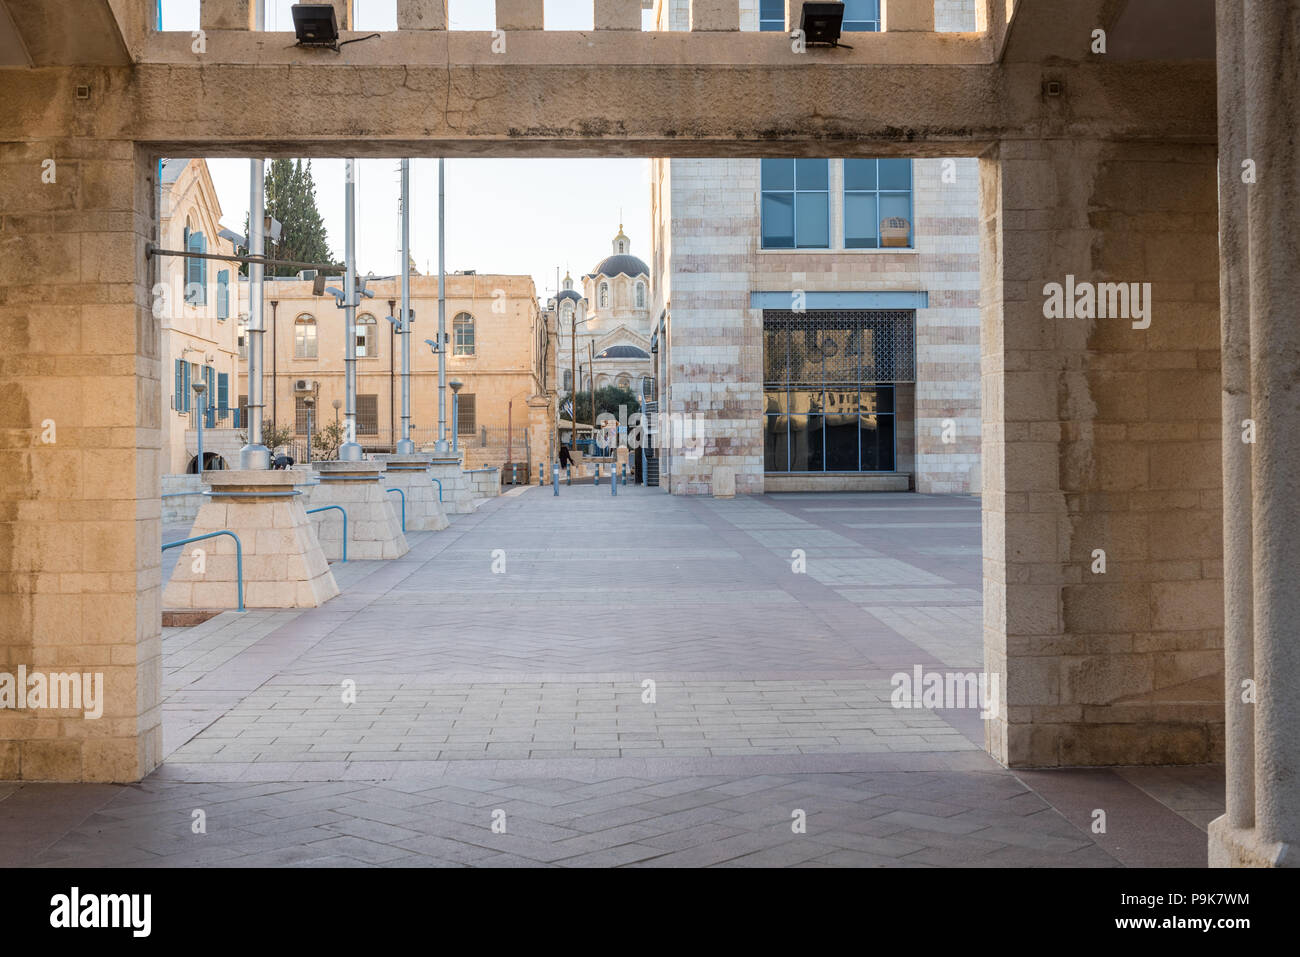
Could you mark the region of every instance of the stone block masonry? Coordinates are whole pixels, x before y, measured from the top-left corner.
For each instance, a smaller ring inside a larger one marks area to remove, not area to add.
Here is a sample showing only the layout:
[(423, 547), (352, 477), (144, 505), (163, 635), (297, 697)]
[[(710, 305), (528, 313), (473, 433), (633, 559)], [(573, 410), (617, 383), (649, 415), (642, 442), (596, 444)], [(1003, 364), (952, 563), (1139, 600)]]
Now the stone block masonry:
[[(432, 480), (429, 471), (431, 460), (428, 455), (387, 455), (382, 457), (386, 468), (383, 478), (384, 488), (401, 488), (405, 497), (405, 527), (407, 531), (436, 531), (446, 528), (449, 523), (437, 487)], [(397, 507), (402, 507), (399, 500)]]
[(430, 453), (432, 457), (429, 471), (432, 478), (441, 482), (442, 487), (444, 511), (448, 514), (469, 514), (475, 510), (475, 500), (481, 496), (474, 487), (471, 475), (462, 470), (459, 453)]
[[(289, 608), (316, 607), (340, 593), (302, 501), (293, 485), (306, 477), (299, 471), (232, 470), (203, 473), (203, 481), (212, 486), (212, 495), (200, 509), (187, 538), (224, 530), (237, 534), (242, 545), (246, 608)], [(162, 597), (166, 609), (199, 609), (236, 608), (237, 559), (235, 542), (225, 535), (187, 545), (167, 553), (164, 560), (175, 560), (175, 567)]]
[[(400, 558), (410, 550), (402, 530), (395, 496), (386, 492), (381, 480), (383, 465), (377, 462), (327, 461), (313, 464), (320, 477), (320, 484), (313, 487), (310, 498), (310, 509), (340, 505), (347, 513), (347, 559), (379, 560)], [(338, 512), (331, 510), (311, 515), (326, 557), (332, 561), (341, 559), (343, 550), (343, 521)]]

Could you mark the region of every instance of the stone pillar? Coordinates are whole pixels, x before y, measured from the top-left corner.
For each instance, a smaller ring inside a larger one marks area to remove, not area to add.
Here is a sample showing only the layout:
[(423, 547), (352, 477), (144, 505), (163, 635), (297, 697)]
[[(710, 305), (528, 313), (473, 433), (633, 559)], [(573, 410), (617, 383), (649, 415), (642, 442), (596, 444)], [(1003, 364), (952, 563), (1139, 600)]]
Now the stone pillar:
[(475, 511), (475, 501), (478, 496), (473, 487), (470, 476), (462, 470), (459, 452), (441, 454), (425, 450), (430, 459), (429, 475), (440, 482), (442, 487), (444, 511), (448, 514), (467, 514)]
[(405, 496), (407, 531), (436, 531), (448, 527), (449, 523), (437, 489), (430, 475), (431, 456), (423, 454), (409, 455), (389, 455), (384, 458), (386, 469), (384, 476), (385, 488), (401, 488)]
[(539, 31), (544, 29), (544, 0), (496, 0), (496, 28), (500, 30)]
[[(234, 532), (242, 544), (246, 608), (317, 607), (340, 592), (294, 483), (305, 479), (304, 473), (285, 470), (227, 470), (203, 472), (203, 481), (211, 486), (212, 494), (201, 509), (187, 538), (224, 530)], [(163, 593), (163, 606), (168, 609), (236, 608), (236, 546), (227, 535), (180, 547), (171, 578)], [(193, 550), (202, 549), (205, 557), (196, 565)], [(164, 560), (172, 561), (176, 552), (169, 551)]]
[(881, 30), (885, 32), (935, 32), (935, 0), (881, 0)]
[[(1225, 351), (1232, 346), (1224, 382), (1224, 430), (1243, 436), (1241, 397), (1226, 390), (1247, 388), (1255, 442), (1229, 453), (1230, 438), (1225, 436), (1224, 478), (1234, 481), (1236, 494), (1249, 490), (1250, 508), (1234, 504), (1226, 534), (1238, 561), (1249, 561), (1250, 575), (1235, 569), (1227, 580), (1227, 600), (1239, 607), (1225, 655), (1229, 671), (1227, 695), (1240, 699), (1247, 676), (1256, 687), (1251, 738), (1249, 708), (1229, 705), (1231, 739), (1227, 762), (1228, 812), (1210, 824), (1210, 864), (1217, 866), (1300, 866), (1297, 851), (1300, 835), (1300, 645), (1296, 638), (1300, 599), (1295, 580), (1300, 563), (1300, 397), (1300, 331), (1295, 318), (1300, 297), (1300, 245), (1293, 222), (1300, 193), (1300, 156), (1294, 128), (1300, 97), (1294, 62), (1300, 54), (1300, 0), (1263, 4), (1224, 0), (1218, 6), (1222, 191), (1225, 197), (1225, 286)], [(1249, 383), (1241, 382), (1243, 348), (1249, 353)], [(1253, 610), (1248, 618), (1239, 606), (1248, 587)], [(1240, 474), (1247, 454), (1251, 464), (1249, 482)], [(1251, 648), (1240, 629), (1249, 620)], [(1241, 530), (1249, 522), (1249, 543)]]
[(397, 0), (397, 25), (399, 30), (437, 30), (444, 31), (448, 29), (447, 0)]
[[(981, 161), (984, 576), (985, 668), (998, 674), (1003, 700), (987, 727), (988, 749), (1000, 762), (1013, 767), (1214, 762), (1222, 757), (1222, 603), (1215, 153), (1205, 146), (1047, 140), (1002, 142), (996, 155)], [(1143, 309), (1122, 308), (1119, 290), (1101, 289), (1109, 317), (1087, 318), (1087, 292), (1101, 283), (1137, 283)], [(1074, 308), (1059, 318), (1048, 318), (1053, 284), (1075, 291)]]
[(690, 0), (689, 30), (694, 31), (739, 31), (739, 0)]
[(68, 139), (0, 143), (0, 337), (6, 345), (0, 368), (0, 670), (101, 674), (105, 699), (100, 719), (48, 709), (0, 709), (0, 779), (125, 782), (143, 778), (161, 761), (160, 442), (159, 321), (151, 313), (149, 266), (143, 254), (153, 220), (156, 165), (129, 141)]
[[(400, 558), (409, 551), (393, 498), (380, 482), (383, 466), (375, 461), (336, 461), (313, 462), (321, 483), (312, 489), (309, 508), (313, 509), (339, 505), (347, 512), (347, 556), (349, 560), (379, 560)], [(342, 516), (334, 510), (312, 514), (319, 540), (327, 558), (332, 561), (342, 558)]]
[(641, 27), (641, 0), (594, 0), (594, 27), (598, 30), (630, 30), (639, 31)]
[(253, 30), (257, 28), (254, 22), (255, 8), (255, 0), (200, 0), (200, 27), (204, 30)]

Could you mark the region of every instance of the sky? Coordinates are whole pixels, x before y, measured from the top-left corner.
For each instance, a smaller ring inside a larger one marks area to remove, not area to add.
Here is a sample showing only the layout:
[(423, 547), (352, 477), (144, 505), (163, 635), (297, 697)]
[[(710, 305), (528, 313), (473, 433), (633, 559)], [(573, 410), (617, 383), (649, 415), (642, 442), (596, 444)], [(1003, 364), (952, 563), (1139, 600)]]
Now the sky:
[[(554, 294), (557, 267), (571, 270), (575, 280), (611, 252), (611, 244), (621, 222), (631, 241), (632, 252), (649, 262), (650, 212), (649, 161), (644, 159), (449, 159), (445, 162), (447, 271), (474, 269), (480, 273), (531, 274), (541, 300)], [(400, 185), (399, 158), (357, 160), (357, 255), (359, 274), (392, 275), (400, 271)], [(437, 159), (412, 159), (411, 247), (416, 266), (422, 274), (437, 272)], [(332, 252), (341, 260), (344, 246), (344, 160), (313, 159), (318, 205), (324, 219)], [(208, 164), (219, 197), (223, 224), (242, 234), (249, 201), (249, 161), (242, 159), (209, 159)], [(592, 25), (592, 0), (546, 0), (547, 29), (589, 29)], [(449, 0), (451, 29), (491, 30), (494, 25), (494, 0)], [(395, 30), (395, 0), (356, 0), (357, 29)], [(198, 0), (162, 0), (164, 30), (192, 30), (198, 27)], [(267, 0), (267, 29), (291, 30), (290, 0)]]

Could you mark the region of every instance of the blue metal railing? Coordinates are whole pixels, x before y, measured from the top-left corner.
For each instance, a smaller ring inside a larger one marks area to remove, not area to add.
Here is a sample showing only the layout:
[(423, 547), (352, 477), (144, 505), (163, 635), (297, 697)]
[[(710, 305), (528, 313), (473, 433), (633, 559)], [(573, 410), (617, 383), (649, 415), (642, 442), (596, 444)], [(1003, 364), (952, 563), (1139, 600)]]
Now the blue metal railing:
[(439, 478), (430, 477), (432, 482), (436, 483), (438, 487), (438, 498), (440, 503), (444, 502), (443, 501), (443, 495), (442, 484)]
[(401, 497), (401, 527), (404, 534), (406, 531), (406, 501), (405, 494), (403, 489), (394, 487), (386, 489), (387, 492), (397, 492)]
[(202, 535), (162, 544), (162, 551), (199, 541), (221, 536), (229, 536), (236, 542), (237, 576), (236, 581), (238, 606), (237, 610), (241, 612), (245, 611), (242, 563), (242, 544), (236, 534), (228, 530), (222, 530)]
[(306, 510), (306, 514), (312, 514), (330, 510), (338, 510), (343, 516), (342, 563), (347, 563), (347, 534), (348, 518), (346, 510), (342, 506), (334, 505), (329, 505), (318, 508)]

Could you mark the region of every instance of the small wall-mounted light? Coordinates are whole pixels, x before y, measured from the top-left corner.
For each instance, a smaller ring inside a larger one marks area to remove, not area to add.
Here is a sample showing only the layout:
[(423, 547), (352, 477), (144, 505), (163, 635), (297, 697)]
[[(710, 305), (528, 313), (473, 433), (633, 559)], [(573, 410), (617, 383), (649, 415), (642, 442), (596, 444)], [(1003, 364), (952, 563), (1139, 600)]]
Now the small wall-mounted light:
[(843, 2), (805, 2), (802, 8), (799, 27), (807, 44), (825, 44), (838, 47), (842, 29), (844, 6)]
[(85, 84), (78, 84), (75, 88), (75, 95), (77, 100), (89, 100), (91, 96), (91, 89), (89, 85)]
[(1057, 80), (1045, 80), (1043, 86), (1044, 94), (1049, 97), (1059, 97), (1063, 95), (1064, 91), (1064, 85), (1063, 81)]
[(339, 39), (339, 30), (333, 5), (329, 3), (295, 3), (291, 9), (296, 39), (299, 45), (335, 48)]

